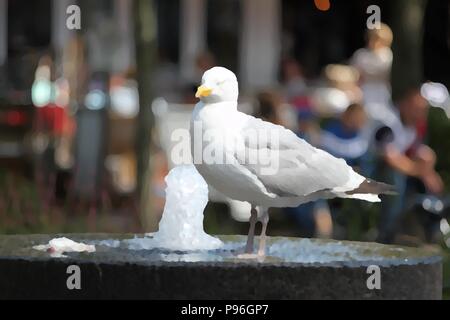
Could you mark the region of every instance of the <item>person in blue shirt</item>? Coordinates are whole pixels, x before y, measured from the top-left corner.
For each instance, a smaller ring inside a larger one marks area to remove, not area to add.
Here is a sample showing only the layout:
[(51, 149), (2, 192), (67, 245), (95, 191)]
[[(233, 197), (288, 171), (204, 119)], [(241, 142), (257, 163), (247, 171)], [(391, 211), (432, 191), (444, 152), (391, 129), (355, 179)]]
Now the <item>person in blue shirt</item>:
[(331, 120), (323, 129), (321, 135), (320, 147), (335, 156), (346, 160), (347, 164), (359, 170), (360, 170), (363, 165), (364, 157), (367, 153), (369, 144), (368, 140), (363, 133), (363, 129), (367, 121), (366, 114), (362, 105), (360, 104), (351, 104), (344, 112), (339, 119)]

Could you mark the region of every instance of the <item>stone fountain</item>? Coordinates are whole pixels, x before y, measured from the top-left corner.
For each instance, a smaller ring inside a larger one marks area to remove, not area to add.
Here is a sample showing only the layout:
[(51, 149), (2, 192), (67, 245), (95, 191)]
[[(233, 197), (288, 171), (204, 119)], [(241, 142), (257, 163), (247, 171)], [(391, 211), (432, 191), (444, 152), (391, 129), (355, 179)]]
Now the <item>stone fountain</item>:
[(203, 230), (203, 210), (207, 201), (207, 189), (202, 179), (188, 167), (172, 170), (166, 180), (168, 185), (165, 209), (158, 233), (142, 235), (126, 234), (5, 235), (0, 237), (0, 299), (243, 299), (442, 299), (442, 262), (439, 256), (422, 249), (368, 243), (276, 237), (268, 238), (266, 258), (242, 259), (239, 255), (245, 245), (245, 236), (209, 236)]
[[(440, 258), (419, 249), (364, 243), (282, 238), (269, 238), (267, 257), (262, 261), (237, 259), (235, 252), (245, 245), (245, 238), (241, 236), (220, 236), (224, 247), (214, 250), (179, 251), (139, 248), (139, 241), (150, 237), (131, 235), (97, 234), (72, 234), (65, 236), (77, 241), (95, 245), (96, 252), (65, 253), (63, 257), (53, 257), (52, 252), (44, 252), (31, 248), (63, 235), (16, 235), (0, 237), (0, 299), (25, 298), (56, 299), (76, 299), (80, 298), (123, 299), (440, 299), (442, 292), (442, 266)], [(69, 266), (74, 265), (80, 268), (80, 289), (68, 289), (67, 282), (71, 275)], [(378, 266), (380, 271), (379, 288), (370, 288), (371, 265)]]

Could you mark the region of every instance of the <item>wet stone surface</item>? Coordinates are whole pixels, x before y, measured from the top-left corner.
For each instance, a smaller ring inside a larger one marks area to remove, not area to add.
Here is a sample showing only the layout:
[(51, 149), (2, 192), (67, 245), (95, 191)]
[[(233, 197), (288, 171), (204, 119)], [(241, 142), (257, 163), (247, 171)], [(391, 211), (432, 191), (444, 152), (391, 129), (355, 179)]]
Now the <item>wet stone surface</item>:
[[(219, 236), (225, 245), (218, 250), (185, 252), (164, 250), (152, 247), (151, 236), (106, 234), (71, 234), (67, 235), (26, 235), (0, 236), (0, 299), (18, 298), (69, 299), (263, 299), (440, 299), (442, 294), (442, 263), (440, 257), (423, 249), (409, 248), (368, 243), (274, 237), (269, 239), (266, 258), (262, 260), (238, 259), (238, 255), (244, 246), (245, 236)], [(95, 245), (96, 252), (64, 253), (63, 257), (33, 249), (33, 246), (47, 244), (51, 239), (62, 236), (82, 243)], [(80, 271), (80, 289), (69, 289), (66, 282), (74, 274), (67, 268), (72, 265), (78, 266)], [(372, 265), (379, 266), (379, 289), (372, 287), (376, 282)]]

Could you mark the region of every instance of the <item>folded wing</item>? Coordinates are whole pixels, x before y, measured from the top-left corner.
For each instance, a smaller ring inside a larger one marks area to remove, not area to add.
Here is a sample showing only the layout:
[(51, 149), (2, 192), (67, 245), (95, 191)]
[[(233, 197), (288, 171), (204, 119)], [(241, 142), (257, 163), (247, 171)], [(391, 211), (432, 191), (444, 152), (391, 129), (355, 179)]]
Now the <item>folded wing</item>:
[(283, 127), (246, 115), (246, 120), (241, 130), (245, 147), (238, 150), (235, 155), (239, 163), (251, 172), (263, 183), (267, 190), (280, 196), (290, 197), (295, 196), (301, 197), (323, 191), (334, 193), (338, 196), (342, 196), (347, 192), (357, 189), (366, 179), (355, 172), (343, 159), (339, 159), (324, 151), (316, 148), (297, 136), (291, 131)]

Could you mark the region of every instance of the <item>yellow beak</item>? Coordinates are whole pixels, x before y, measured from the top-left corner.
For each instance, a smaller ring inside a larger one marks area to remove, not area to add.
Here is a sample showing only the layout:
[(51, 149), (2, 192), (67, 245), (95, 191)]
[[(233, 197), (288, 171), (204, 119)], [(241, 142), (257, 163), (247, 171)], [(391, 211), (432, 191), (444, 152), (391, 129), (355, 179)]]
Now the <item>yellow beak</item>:
[(200, 86), (199, 86), (195, 95), (196, 98), (206, 97), (210, 95), (212, 91), (212, 89), (202, 85)]

